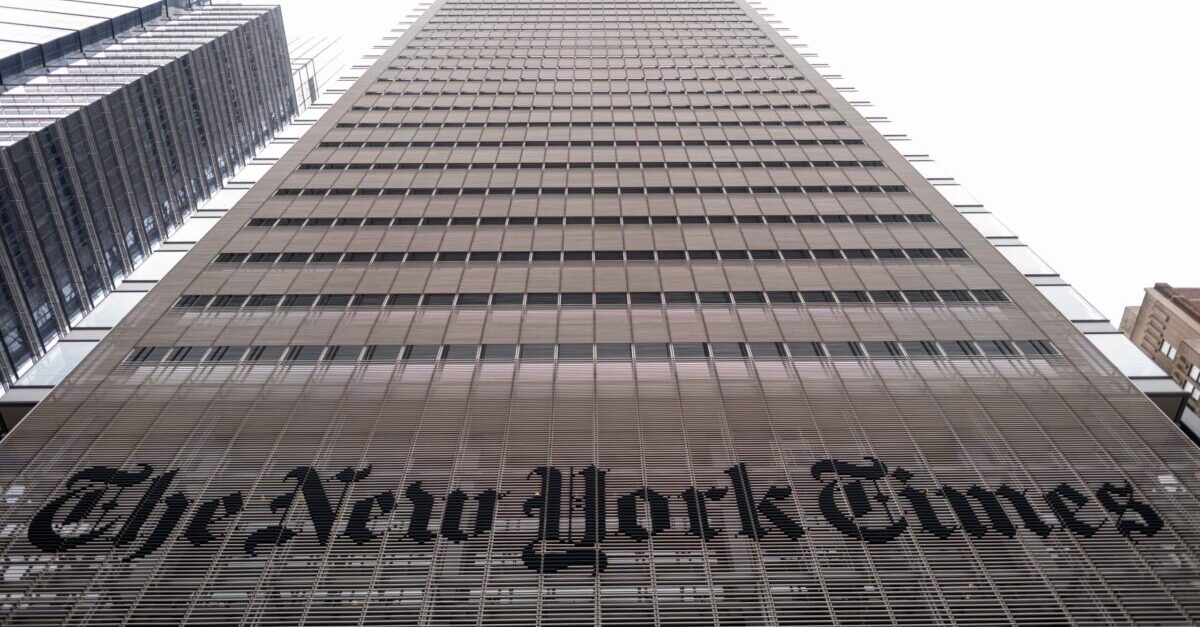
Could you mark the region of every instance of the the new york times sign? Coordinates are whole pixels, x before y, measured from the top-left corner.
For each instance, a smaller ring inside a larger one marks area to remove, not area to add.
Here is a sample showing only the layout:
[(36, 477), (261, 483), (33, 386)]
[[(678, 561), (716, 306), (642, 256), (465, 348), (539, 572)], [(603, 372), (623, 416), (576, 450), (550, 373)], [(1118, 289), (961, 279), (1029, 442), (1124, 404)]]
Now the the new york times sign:
[[(818, 460), (808, 471), (820, 519), (799, 519), (797, 496), (789, 485), (761, 483), (744, 463), (729, 467), (720, 485), (692, 486), (677, 492), (649, 486), (614, 495), (606, 486), (606, 471), (593, 465), (580, 469), (537, 467), (528, 474), (524, 493), (487, 490), (472, 494), (456, 489), (446, 494), (433, 494), (419, 480), (394, 490), (350, 497), (352, 485), (369, 477), (373, 467), (347, 468), (327, 475), (309, 467), (297, 467), (282, 477), (284, 489), (266, 505), (280, 522), (254, 529), (238, 530), (232, 522), (250, 505), (240, 491), (201, 501), (172, 488), (177, 470), (158, 473), (148, 464), (131, 471), (98, 466), (79, 471), (35, 514), (28, 528), (28, 541), (45, 552), (66, 553), (86, 544), (107, 543), (124, 549), (124, 561), (148, 558), (172, 539), (196, 546), (231, 540), (248, 557), (287, 544), (303, 534), (312, 534), (320, 545), (341, 542), (363, 545), (380, 540), (379, 524), (383, 518), (406, 520), (403, 542), (426, 544), (438, 539), (455, 544), (492, 533), (501, 500), (516, 499), (521, 514), (539, 522), (525, 545), (520, 558), (530, 570), (549, 574), (570, 569), (604, 571), (608, 563), (604, 545), (621, 536), (638, 543), (660, 534), (686, 534), (705, 542), (729, 533), (757, 541), (774, 533), (794, 541), (804, 538), (807, 525), (824, 524), (865, 543), (885, 544), (907, 534), (941, 541), (959, 534), (973, 539), (993, 535), (1013, 538), (1022, 532), (1044, 537), (1060, 532), (1088, 538), (1104, 531), (1133, 538), (1153, 536), (1164, 527), (1161, 517), (1124, 481), (1107, 481), (1088, 487), (1062, 483), (1043, 491), (1000, 484), (989, 489), (978, 485), (919, 488), (914, 473), (868, 457), (864, 461)], [(569, 481), (583, 487), (572, 497), (565, 487)], [(716, 521), (735, 518), (739, 523), (723, 529)], [(583, 520), (581, 531), (566, 519)], [(308, 524), (288, 523), (300, 517)], [(610, 526), (615, 509), (616, 529)]]

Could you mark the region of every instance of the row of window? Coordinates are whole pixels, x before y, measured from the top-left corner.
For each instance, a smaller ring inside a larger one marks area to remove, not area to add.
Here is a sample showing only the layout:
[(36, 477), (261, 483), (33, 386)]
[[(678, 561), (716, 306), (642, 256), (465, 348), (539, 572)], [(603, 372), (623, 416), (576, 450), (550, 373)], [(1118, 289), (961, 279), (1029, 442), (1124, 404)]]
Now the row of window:
[(405, 187), (373, 188), (280, 188), (274, 193), (278, 196), (373, 196), (489, 195), (493, 196), (528, 195), (596, 195), (693, 194), (816, 194), (839, 193), (903, 193), (908, 191), (904, 185), (793, 185), (789, 186), (710, 186), (602, 187), (519, 187), (427, 188)]
[(338, 122), (335, 128), (352, 129), (422, 128), (546, 128), (552, 127), (591, 128), (630, 127), (776, 127), (799, 126), (845, 126), (847, 122), (840, 120), (716, 120), (710, 121), (550, 121), (508, 122)]
[[(594, 3), (574, 2), (549, 5), (544, 2), (455, 2), (449, 3), (440, 8), (437, 14), (476, 15), (486, 16), (495, 15), (621, 15), (715, 15), (746, 16), (745, 12), (728, 2), (657, 2), (650, 4), (643, 2), (598, 2)], [(684, 9), (680, 11), (664, 11), (664, 9)], [(648, 6), (653, 6), (653, 11), (644, 10)], [(527, 5), (527, 9), (517, 8)], [(496, 7), (491, 10), (485, 7)]]
[(1003, 358), (1059, 356), (1059, 350), (1049, 340), (943, 340), (939, 341), (832, 341), (748, 342), (600, 343), (450, 344), (406, 345), (290, 345), (137, 347), (126, 358), (127, 363), (147, 365), (165, 362), (184, 363), (366, 362), (391, 363), (398, 361), (494, 361), (535, 360), (544, 361), (732, 359), (758, 359), (762, 360), (850, 358), (904, 359), (997, 357)]
[[(635, 37), (641, 39), (675, 35), (686, 36), (705, 33), (711, 36), (740, 38), (747, 36), (762, 38), (764, 31), (748, 19), (726, 19), (704, 20), (624, 20), (616, 19), (543, 21), (539, 20), (437, 20), (426, 23), (414, 39), (440, 38), (446, 35), (481, 37), (493, 37), (495, 33), (512, 33), (537, 38), (569, 33), (586, 37), (591, 33), (605, 34), (615, 33), (625, 37)], [(437, 36), (423, 36), (434, 32)]]
[(697, 161), (645, 162), (640, 161), (618, 162), (572, 162), (550, 161), (522, 162), (439, 162), (417, 163), (378, 162), (366, 163), (301, 163), (298, 170), (397, 170), (441, 170), (480, 169), (484, 170), (501, 169), (657, 169), (762, 168), (861, 168), (884, 167), (883, 161), (839, 160), (804, 160), (748, 161), (721, 161), (715, 162)]
[[(606, 38), (587, 38), (545, 37), (537, 38), (511, 37), (463, 38), (440, 37), (427, 39), (439, 43), (410, 43), (405, 48), (413, 50), (425, 50), (475, 48), (482, 49), (514, 47), (504, 39), (519, 39), (535, 45), (520, 48), (535, 49), (542, 53), (568, 51), (580, 48), (591, 48), (599, 50), (638, 51), (659, 50), (668, 51), (690, 48), (695, 48), (718, 51), (738, 51), (753, 50), (768, 51), (774, 49), (769, 38), (738, 38), (735, 42), (756, 41), (760, 43), (734, 43), (727, 39), (719, 37), (703, 38), (663, 38), (648, 42), (637, 42), (618, 37)], [(588, 42), (593, 39), (600, 39), (595, 45)]]
[(517, 106), (449, 105), (431, 106), (412, 105), (408, 106), (352, 106), (349, 111), (493, 111), (497, 110), (514, 111), (561, 111), (668, 110), (756, 110), (779, 109), (783, 110), (798, 109), (830, 109), (831, 105), (822, 103), (812, 104), (805, 103), (783, 104), (764, 103), (766, 104), (681, 104), (635, 105), (620, 106), (611, 104), (601, 106), (592, 104), (565, 105)]
[[(768, 45), (771, 40), (758, 29), (699, 29), (708, 33), (655, 34), (649, 37), (640, 37), (634, 34), (634, 29), (620, 30), (600, 29), (593, 33), (579, 29), (571, 29), (576, 34), (568, 34), (565, 30), (545, 28), (540, 31), (507, 35), (499, 31), (483, 31), (476, 33), (474, 29), (453, 29), (439, 34), (414, 36), (413, 41), (426, 43), (411, 43), (406, 47), (413, 48), (441, 47), (447, 42), (465, 41), (477, 46), (481, 43), (500, 46), (509, 45), (508, 40), (516, 40), (528, 47), (538, 46), (542, 43), (564, 45), (568, 42), (581, 42), (577, 45), (607, 46), (610, 40), (625, 44), (637, 39), (643, 40), (652, 39), (655, 47), (680, 46), (698, 46), (716, 42), (724, 46), (755, 47)], [(431, 47), (430, 42), (439, 42)], [(747, 43), (729, 43), (730, 41)]]
[[(515, 20), (433, 19), (421, 28), (421, 32), (456, 33), (464, 31), (481, 32), (493, 32), (498, 31), (534, 34), (538, 33), (597, 32), (629, 32), (644, 33), (650, 36), (661, 35), (668, 31), (681, 31), (685, 34), (695, 31), (708, 31), (720, 34), (727, 32), (741, 34), (762, 35), (763, 31), (754, 24), (752, 20), (727, 18), (703, 20), (693, 19), (661, 19), (633, 20), (610, 16), (610, 19), (580, 20)], [(616, 26), (599, 26), (604, 24), (612, 24)], [(646, 37), (640, 33), (637, 37)]]
[(1005, 303), (1010, 301), (1001, 289), (979, 290), (860, 290), (762, 291), (583, 292), (479, 293), (315, 294), (261, 294), (183, 295), (177, 301), (174, 307), (192, 309), (348, 307), (362, 308), (405, 307), (567, 306), (710, 305), (753, 305), (902, 304), (948, 304)]
[(621, 69), (606, 68), (602, 69), (573, 68), (569, 69), (514, 69), (485, 68), (465, 69), (443, 68), (420, 68), (388, 69), (375, 78), (377, 83), (406, 82), (425, 85), (484, 84), (494, 87), (518, 84), (527, 85), (535, 83), (573, 83), (620, 82), (666, 84), (704, 82), (719, 86), (761, 85), (765, 81), (773, 88), (777, 82), (806, 81), (805, 75), (798, 70), (781, 70), (777, 68), (746, 68), (742, 70), (697, 68), (668, 69), (651, 66), (643, 68)]
[[(436, 14), (435, 21), (452, 21), (458, 17), (477, 17), (500, 18), (514, 16), (530, 16), (553, 21), (550, 16), (578, 16), (597, 17), (609, 16), (628, 21), (635, 18), (639, 21), (677, 17), (689, 19), (705, 19), (704, 16), (736, 16), (743, 19), (746, 14), (727, 3), (688, 4), (688, 11), (665, 11), (661, 9), (682, 5), (675, 3), (653, 3), (654, 10), (646, 10), (647, 3), (620, 3), (606, 4), (602, 9), (595, 9), (580, 3), (565, 3), (549, 5), (544, 3), (529, 4), (529, 8), (517, 8), (517, 4), (495, 3), (506, 8), (491, 9), (483, 8), (481, 3), (454, 3), (445, 5)], [(715, 21), (741, 21), (731, 17), (719, 17)]]
[(1197, 382), (1200, 382), (1200, 366), (1196, 365), (1190, 365), (1185, 362), (1183, 366), (1188, 368), (1186, 375), (1187, 379), (1183, 383), (1183, 389), (1190, 397), (1193, 402), (1200, 402), (1200, 387), (1197, 386)]
[[(486, 28), (488, 24), (528, 24), (532, 22), (539, 24), (561, 23), (565, 24), (640, 23), (668, 23), (684, 25), (717, 23), (722, 24), (753, 24), (753, 20), (732, 18), (739, 12), (715, 12), (710, 15), (722, 15), (726, 17), (706, 17), (711, 13), (683, 14), (674, 14), (651, 11), (630, 10), (619, 15), (611, 12), (572, 11), (559, 9), (545, 10), (505, 11), (454, 9), (455, 16), (451, 17), (440, 12), (423, 27), (438, 30), (433, 24), (478, 24), (480, 28)], [(588, 19), (566, 19), (568, 15), (588, 16)], [(538, 20), (517, 19), (517, 16), (536, 16)], [(488, 20), (480, 20), (475, 17), (488, 17)]]
[[(691, 94), (704, 95), (727, 94), (816, 94), (818, 90), (808, 88), (802, 89), (764, 88), (752, 89), (746, 88), (728, 89), (717, 87), (676, 88), (656, 87), (652, 89), (650, 85), (642, 85), (643, 89), (631, 89), (629, 85), (610, 86), (600, 90), (591, 90), (564, 86), (560, 89), (556, 82), (550, 81), (548, 85), (540, 88), (526, 87), (518, 87), (488, 91), (479, 90), (475, 86), (465, 85), (459, 90), (442, 90), (428, 89), (416, 86), (412, 89), (369, 90), (363, 93), (367, 96), (462, 96), (467, 95), (480, 96), (527, 95), (563, 95), (580, 94), (601, 96), (655, 94)], [(412, 82), (404, 81), (403, 85), (412, 85)]]
[(500, 59), (501, 63), (495, 63), (490, 59), (477, 59), (469, 63), (427, 63), (433, 59), (411, 59), (404, 63), (388, 65), (389, 70), (426, 69), (583, 69), (617, 69), (621, 70), (648, 69), (798, 69), (795, 65), (786, 61), (767, 63), (754, 63), (748, 62), (730, 63), (728, 59), (718, 63), (706, 62), (701, 64), (693, 63), (660, 63), (650, 59), (628, 59), (622, 58), (612, 59), (620, 63), (596, 62), (578, 63), (576, 58), (537, 58), (531, 63), (516, 59)]
[(820, 139), (779, 139), (745, 139), (741, 140), (721, 139), (657, 140), (640, 139), (636, 140), (516, 140), (494, 141), (323, 141), (317, 145), (321, 148), (419, 148), (425, 147), (466, 148), (493, 147), (669, 147), (692, 146), (813, 146), (863, 145), (864, 141), (860, 139), (826, 138)]
[[(517, 84), (528, 87), (544, 84), (600, 83), (623, 84), (627, 87), (640, 84), (646, 87), (667, 85), (677, 87), (710, 87), (701, 91), (710, 93), (731, 85), (740, 89), (744, 87), (743, 83), (765, 83), (768, 88), (776, 89), (781, 87), (772, 81), (799, 82), (808, 80), (800, 72), (767, 74), (763, 76), (751, 76), (748, 68), (745, 76), (736, 76), (730, 71), (728, 76), (699, 76), (697, 71), (689, 72), (690, 76), (644, 76), (638, 77), (598, 76), (590, 71), (572, 71), (554, 72), (552, 77), (543, 71), (483, 72), (443, 72), (443, 74), (458, 74), (447, 76), (411, 76), (415, 73), (401, 70), (388, 71), (374, 78), (376, 83), (405, 83), (418, 87), (438, 85), (445, 87), (456, 85), (489, 85), (496, 87)], [(639, 73), (655, 72), (655, 67), (633, 71)], [(609, 70), (601, 70), (595, 74), (608, 74)], [(510, 74), (528, 74), (528, 76), (514, 76)], [(614, 70), (619, 73), (626, 73), (626, 70)], [(432, 70), (426, 73), (438, 73)], [(406, 72), (409, 76), (402, 76)]]
[(708, 37), (761, 40), (766, 38), (762, 29), (746, 18), (702, 21), (668, 20), (625, 21), (613, 20), (593, 22), (589, 20), (581, 20), (546, 22), (539, 20), (488, 20), (484, 21), (460, 20), (440, 21), (423, 26), (414, 40), (437, 39), (452, 37), (495, 38), (519, 38), (523, 35), (532, 40), (569, 35), (573, 38), (604, 38), (609, 34), (617, 35), (613, 38), (660, 39), (670, 37)]
[(319, 227), (342, 226), (350, 227), (367, 226), (428, 226), (432, 227), (453, 226), (622, 225), (724, 224), (791, 224), (886, 224), (907, 223), (922, 224), (937, 223), (930, 214), (838, 214), (808, 215), (765, 215), (601, 216), (553, 216), (439, 217), (357, 217), (271, 218), (252, 218), (246, 225), (250, 227)]
[(494, 68), (415, 67), (408, 64), (391, 65), (377, 77), (378, 81), (412, 80), (417, 81), (544, 81), (635, 80), (639, 81), (684, 80), (722, 81), (735, 80), (806, 80), (805, 75), (799, 68), (784, 68), (774, 65), (763, 67), (731, 67), (695, 66), (671, 67), (667, 65), (651, 65), (635, 68)]
[(653, 250), (495, 251), (389, 252), (291, 252), (220, 253), (215, 257), (216, 264), (322, 263), (479, 262), (641, 261), (754, 260), (758, 261), (797, 260), (930, 260), (934, 259), (957, 260), (970, 258), (964, 249), (958, 248), (897, 248), (893, 249), (798, 249), (776, 250), (765, 249), (747, 250)]
[(785, 55), (770, 47), (757, 48), (753, 51), (745, 49), (741, 50), (718, 49), (711, 47), (681, 48), (633, 49), (555, 48), (552, 54), (547, 49), (539, 48), (526, 49), (509, 47), (504, 48), (459, 46), (452, 48), (425, 48), (415, 54), (398, 54), (394, 58), (399, 60), (420, 59), (601, 59), (655, 60), (668, 59), (742, 59), (756, 61), (786, 59)]

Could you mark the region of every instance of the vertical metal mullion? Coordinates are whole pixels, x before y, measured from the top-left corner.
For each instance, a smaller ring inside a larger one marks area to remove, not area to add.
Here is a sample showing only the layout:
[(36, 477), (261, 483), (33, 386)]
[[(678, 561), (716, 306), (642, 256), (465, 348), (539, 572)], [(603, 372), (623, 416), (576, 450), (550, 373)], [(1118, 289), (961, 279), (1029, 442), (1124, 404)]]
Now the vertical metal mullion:
[[(69, 328), (66, 315), (53, 273), (50, 270), (37, 235), (37, 228), (30, 215), (27, 201), (21, 191), (21, 186), (9, 154), (4, 151), (3, 156), (5, 168), (7, 173), (22, 230), (30, 244), (30, 255), (46, 293), (46, 297), (57, 323), (60, 333), (64, 333)], [(39, 184), (45, 186), (44, 171), (38, 163)], [(38, 339), (38, 346), (43, 345), (40, 332), (35, 335)], [(31, 152), (40, 162), (40, 157), (35, 148)], [(26, 140), (31, 142), (32, 148), (33, 136)]]
[[(80, 209), (80, 217), (86, 228), (92, 249), (92, 255), (99, 269), (105, 293), (112, 289), (112, 280), (103, 256), (103, 248), (92, 217), (92, 210), (79, 174), (79, 169), (74, 160), (73, 152), (69, 149), (70, 141), (61, 121), (54, 125), (53, 131), (57, 133), (60, 145), (64, 147), (62, 151), (63, 158), (66, 162), (68, 175), (74, 188), (80, 192), (75, 195)], [(91, 291), (85, 283), (85, 294), (89, 303), (89, 309), (96, 305), (92, 300)], [(81, 120), (85, 120), (86, 116), (81, 113), (77, 116)], [(85, 282), (80, 272), (80, 282)], [(97, 175), (100, 170), (96, 169)], [(80, 254), (75, 250), (76, 255)]]
[[(93, 160), (97, 176), (97, 181), (101, 190), (103, 210), (107, 213), (114, 230), (113, 235), (117, 250), (126, 274), (132, 271), (132, 262), (121, 231), (122, 225), (116, 207), (114, 195), (110, 187), (106, 171), (101, 165), (102, 160), (96, 141), (92, 123), (88, 116), (81, 114), (80, 119), (89, 157)], [(115, 281), (104, 259), (104, 273), (111, 290)], [(98, 103), (90, 106), (104, 106)], [(103, 251), (99, 255), (104, 258)], [(115, 153), (113, 158), (119, 157)], [(113, 152), (120, 153), (118, 149)]]
[[(115, 114), (108, 98), (101, 99), (104, 120), (114, 147), (113, 156), (118, 162), (118, 171), (124, 187), (126, 199), (130, 208), (130, 219), (135, 222), (132, 226), (136, 238), (142, 249), (143, 256), (148, 256), (151, 252), (151, 244), (144, 228), (145, 220), (132, 179), (131, 163), (138, 163), (140, 168), (140, 156), (134, 155), (132, 160), (124, 151)], [(124, 235), (119, 233), (122, 255), (127, 265), (127, 274), (135, 269)], [(112, 97), (125, 100), (123, 92), (119, 92)], [(126, 100), (125, 107), (129, 106)]]

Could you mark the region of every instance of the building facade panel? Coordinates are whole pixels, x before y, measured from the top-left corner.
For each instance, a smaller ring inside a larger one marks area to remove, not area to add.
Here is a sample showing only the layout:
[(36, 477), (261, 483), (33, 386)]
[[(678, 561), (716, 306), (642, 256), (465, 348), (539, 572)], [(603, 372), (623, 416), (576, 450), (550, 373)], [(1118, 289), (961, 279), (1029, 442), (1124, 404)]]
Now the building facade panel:
[(503, 2), (444, 0), (435, 4), (0, 447), (0, 553), (7, 624), (724, 624), (1183, 624), (1197, 620), (1197, 451), (1157, 409), (744, 2)]
[[(20, 300), (6, 303), (6, 310), (26, 310), (27, 315), (11, 316), (5, 336), (6, 354), (0, 368), (8, 385), (59, 340), (127, 276), (293, 114), (295, 110), (280, 14), (266, 7), (159, 2), (135, 24), (57, 56), (43, 58), (40, 66), (5, 78), (6, 88), (0, 96), (0, 114), (7, 122), (3, 138), (1, 219), (8, 270), (4, 275), (8, 291), (20, 291)], [(55, 14), (54, 7), (37, 8), (39, 16)]]

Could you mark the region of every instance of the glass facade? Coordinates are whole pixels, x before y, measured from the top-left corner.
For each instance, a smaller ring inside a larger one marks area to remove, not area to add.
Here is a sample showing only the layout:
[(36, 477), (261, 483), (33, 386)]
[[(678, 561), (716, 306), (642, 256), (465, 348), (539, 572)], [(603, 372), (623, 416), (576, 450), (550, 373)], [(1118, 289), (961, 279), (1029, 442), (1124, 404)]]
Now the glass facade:
[[(1200, 619), (1200, 453), (1092, 343), (983, 235), (880, 134), (747, 4), (739, 0), (664, 1), (442, 0), (433, 5), (0, 446), (0, 622), (7, 624), (507, 625), (1190, 624)], [(52, 320), (65, 296), (48, 288)]]
[[(0, 374), (10, 384), (138, 266), (198, 205), (290, 119), (296, 108), (280, 11), (267, 7), (159, 2), (132, 13), (139, 19), (122, 32), (110, 27), (108, 36), (76, 41), (77, 48), (38, 57), (44, 62), (19, 74), (6, 75), (0, 98), (0, 262), (0, 328), (4, 337)], [(45, 15), (64, 21), (64, 10), (112, 12), (131, 8), (59, 1), (35, 8), (0, 9), (0, 20)]]

